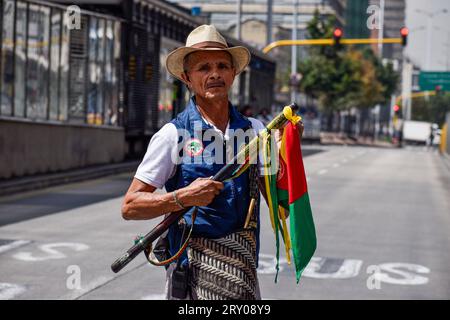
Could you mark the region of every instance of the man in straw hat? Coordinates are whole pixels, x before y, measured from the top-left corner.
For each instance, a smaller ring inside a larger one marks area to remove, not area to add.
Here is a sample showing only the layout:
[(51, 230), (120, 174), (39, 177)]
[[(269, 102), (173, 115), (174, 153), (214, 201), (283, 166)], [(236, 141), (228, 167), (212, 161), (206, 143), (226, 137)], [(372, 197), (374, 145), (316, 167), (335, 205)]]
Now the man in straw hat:
[[(208, 179), (220, 170), (226, 161), (236, 155), (238, 148), (234, 147), (233, 132), (251, 131), (253, 135), (264, 127), (260, 121), (242, 116), (228, 100), (228, 93), (236, 76), (245, 69), (250, 60), (250, 52), (244, 47), (228, 47), (226, 42), (213, 25), (202, 25), (191, 32), (186, 41), (186, 46), (178, 48), (169, 54), (166, 61), (167, 71), (185, 83), (193, 95), (184, 111), (169, 123), (165, 125), (152, 137), (145, 156), (136, 173), (123, 202), (122, 214), (125, 219), (139, 220), (153, 218), (188, 207), (198, 208), (187, 250), (173, 263), (167, 266), (166, 294), (168, 299), (261, 299), (256, 271), (258, 263), (259, 239), (259, 208), (258, 173), (255, 165), (235, 179), (222, 183)], [(165, 236), (159, 242), (166, 253), (158, 256), (159, 260), (175, 255), (183, 245), (193, 220), (192, 209), (183, 216), (182, 223), (172, 225)], [(166, 188), (167, 194), (155, 193), (156, 188)], [(256, 199), (256, 205), (250, 206), (251, 198)]]

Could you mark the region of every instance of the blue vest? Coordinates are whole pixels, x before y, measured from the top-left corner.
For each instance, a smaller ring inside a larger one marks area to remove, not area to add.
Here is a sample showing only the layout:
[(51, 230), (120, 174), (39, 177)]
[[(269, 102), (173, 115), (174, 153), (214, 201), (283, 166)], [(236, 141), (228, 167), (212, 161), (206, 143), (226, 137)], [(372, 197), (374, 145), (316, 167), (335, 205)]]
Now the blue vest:
[[(248, 170), (237, 178), (224, 182), (224, 188), (207, 207), (199, 207), (193, 230), (193, 236), (212, 238), (219, 238), (242, 229), (244, 224), (250, 202)], [(206, 178), (215, 175), (224, 165), (226, 161), (218, 164), (210, 160), (216, 155), (213, 148), (207, 146), (215, 140), (209, 141), (201, 139), (205, 130), (214, 128), (203, 120), (196, 106), (195, 97), (193, 97), (184, 111), (171, 121), (179, 130), (183, 129), (190, 138), (195, 138), (202, 143), (201, 153), (197, 152), (191, 154), (184, 152), (183, 157), (189, 157), (177, 165), (175, 175), (166, 182), (165, 189), (169, 192), (185, 187), (198, 178)], [(246, 130), (251, 128), (251, 122), (237, 111), (230, 103), (229, 108), (229, 128)], [(173, 224), (169, 229), (168, 237), (170, 245), (170, 252), (173, 256), (179, 249), (181, 244), (181, 230), (177, 224)], [(259, 232), (260, 228), (259, 217), (259, 200), (257, 204), (258, 212), (258, 223), (256, 235), (257, 241), (257, 258), (259, 251)], [(184, 215), (188, 228), (192, 225), (192, 209)], [(183, 265), (187, 265), (188, 261), (186, 251), (181, 257)], [(239, 148), (235, 140), (233, 151), (235, 156)], [(221, 154), (225, 154), (225, 146), (222, 142), (223, 149)], [(184, 138), (179, 137), (179, 142)], [(207, 149), (213, 149), (212, 153)]]

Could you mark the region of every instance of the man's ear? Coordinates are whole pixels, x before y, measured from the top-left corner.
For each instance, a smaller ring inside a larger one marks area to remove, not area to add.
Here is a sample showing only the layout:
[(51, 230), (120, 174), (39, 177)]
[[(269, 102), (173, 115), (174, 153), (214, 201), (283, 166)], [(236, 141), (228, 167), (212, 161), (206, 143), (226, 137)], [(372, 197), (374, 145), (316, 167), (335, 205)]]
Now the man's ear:
[(184, 71), (181, 75), (182, 78), (184, 83), (189, 87), (190, 85), (190, 79), (187, 73), (185, 72)]
[(234, 71), (233, 74), (233, 82), (238, 75), (237, 74), (237, 69), (233, 66)]

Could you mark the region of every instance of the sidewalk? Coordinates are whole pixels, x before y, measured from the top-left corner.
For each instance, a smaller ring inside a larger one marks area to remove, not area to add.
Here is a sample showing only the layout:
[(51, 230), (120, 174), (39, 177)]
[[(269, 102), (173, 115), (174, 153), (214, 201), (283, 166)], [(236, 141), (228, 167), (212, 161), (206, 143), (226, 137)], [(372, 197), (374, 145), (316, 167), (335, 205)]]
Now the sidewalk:
[(11, 194), (45, 188), (57, 185), (65, 184), (102, 177), (127, 172), (134, 172), (137, 168), (140, 162), (141, 161), (128, 161), (120, 163), (91, 166), (84, 168), (55, 173), (35, 175), (27, 177), (16, 178), (5, 180), (0, 180), (0, 196), (3, 196)]
[(357, 137), (359, 138), (350, 137), (346, 134), (342, 133), (326, 132), (321, 132), (321, 144), (326, 145), (344, 145), (365, 146), (387, 148), (395, 148), (398, 147), (389, 142), (385, 141), (378, 140), (374, 140), (369, 137)]

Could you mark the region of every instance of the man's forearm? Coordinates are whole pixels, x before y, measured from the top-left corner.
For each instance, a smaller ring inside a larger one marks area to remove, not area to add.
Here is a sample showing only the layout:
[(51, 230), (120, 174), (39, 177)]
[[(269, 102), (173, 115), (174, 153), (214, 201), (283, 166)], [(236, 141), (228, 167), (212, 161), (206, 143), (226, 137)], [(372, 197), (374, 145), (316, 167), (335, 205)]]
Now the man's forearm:
[[(152, 219), (168, 213), (181, 210), (181, 207), (176, 202), (173, 196), (173, 193), (159, 194), (148, 192), (135, 192), (127, 199), (126, 199), (122, 208), (122, 214), (125, 219), (130, 220), (143, 220)], [(176, 191), (178, 200), (181, 204), (185, 196), (186, 190), (180, 189)]]

